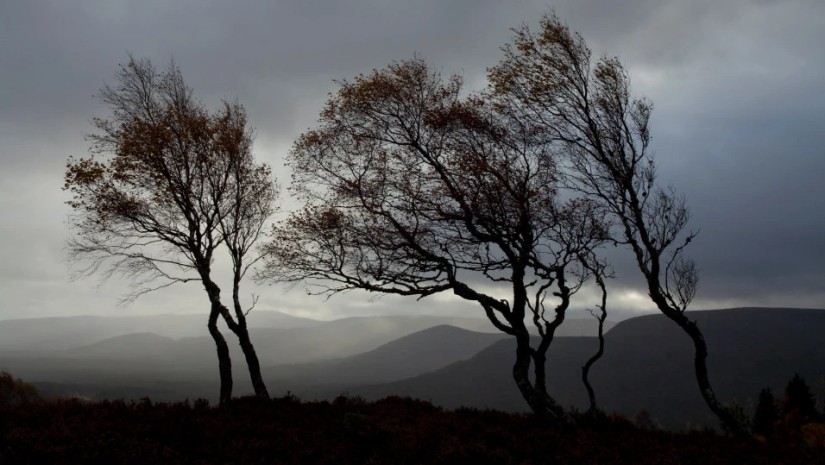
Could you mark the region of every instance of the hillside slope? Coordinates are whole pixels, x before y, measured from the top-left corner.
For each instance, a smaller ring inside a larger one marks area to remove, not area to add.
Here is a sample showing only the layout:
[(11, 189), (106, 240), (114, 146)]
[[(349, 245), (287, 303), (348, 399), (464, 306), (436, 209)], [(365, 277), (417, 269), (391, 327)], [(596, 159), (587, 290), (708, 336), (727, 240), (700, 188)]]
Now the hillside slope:
[[(752, 406), (760, 388), (768, 386), (780, 394), (788, 379), (796, 372), (806, 378), (818, 389), (822, 389), (825, 378), (825, 345), (821, 342), (825, 329), (825, 310), (743, 308), (724, 310), (690, 312), (703, 330), (710, 348), (709, 373), (718, 396), (725, 402), (735, 401), (748, 407)], [(606, 335), (606, 356), (592, 369), (592, 379), (600, 406), (606, 409), (632, 415), (643, 409), (648, 410), (655, 419), (668, 428), (682, 428), (689, 422), (694, 424), (715, 425), (716, 421), (701, 399), (694, 377), (692, 345), (688, 337), (662, 315), (649, 315), (620, 322)], [(393, 393), (427, 399), (444, 406), (484, 406), (512, 411), (526, 411), (526, 405), (519, 395), (510, 376), (514, 347), (512, 341), (503, 340), (484, 350), (470, 360), (459, 362), (434, 372), (398, 382), (350, 390), (375, 399)], [(580, 380), (580, 367), (596, 347), (595, 338), (559, 338), (552, 347), (548, 367), (548, 379), (550, 392), (565, 405), (586, 408), (586, 394)]]
[(439, 325), (399, 338), (370, 351), (344, 358), (303, 364), (277, 365), (266, 369), (275, 385), (337, 384), (378, 383), (401, 379), (436, 370), (456, 361), (468, 359), (495, 342), (508, 337), (503, 334), (475, 332), (447, 325)]

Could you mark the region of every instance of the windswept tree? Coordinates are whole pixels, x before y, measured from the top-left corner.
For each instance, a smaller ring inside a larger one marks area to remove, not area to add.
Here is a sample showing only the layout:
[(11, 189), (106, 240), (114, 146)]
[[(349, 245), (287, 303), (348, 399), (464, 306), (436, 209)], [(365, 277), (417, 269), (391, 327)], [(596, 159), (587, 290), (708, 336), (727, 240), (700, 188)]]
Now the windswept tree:
[(683, 257), (683, 251), (696, 234), (686, 230), (690, 213), (683, 198), (671, 190), (662, 188), (657, 184), (655, 164), (649, 149), (651, 102), (631, 97), (629, 77), (618, 59), (607, 57), (594, 61), (583, 37), (574, 33), (555, 16), (547, 15), (542, 20), (538, 31), (534, 32), (525, 25), (516, 29), (513, 42), (505, 47), (503, 61), (489, 72), (489, 77), (496, 101), (538, 132), (542, 132), (548, 152), (566, 153), (564, 184), (573, 187), (610, 213), (617, 227), (617, 235), (632, 252), (652, 300), (660, 311), (682, 329), (693, 341), (695, 374), (701, 394), (709, 407), (732, 432), (745, 433), (744, 429), (730, 412), (717, 398), (709, 381), (706, 364), (708, 349), (702, 333), (696, 323), (687, 317), (685, 311), (695, 294), (698, 276), (694, 262)]
[(608, 294), (606, 280), (610, 275), (606, 261), (600, 260), (592, 251), (589, 254), (581, 257), (581, 262), (585, 269), (589, 271), (593, 278), (600, 293), (600, 301), (596, 306), (597, 310), (588, 310), (597, 321), (597, 331), (598, 349), (585, 363), (582, 367), (582, 381), (585, 386), (588, 396), (589, 404), (588, 413), (593, 414), (598, 412), (595, 390), (590, 382), (589, 376), (591, 368), (603, 356), (605, 347), (604, 328), (604, 324), (607, 318), (607, 302)]
[[(289, 155), (293, 174), (292, 189), (305, 206), (273, 231), (273, 241), (266, 245), (266, 263), (260, 278), (306, 283), (309, 291), (328, 295), (353, 289), (421, 298), (447, 291), (479, 304), (495, 327), (515, 338), (517, 348), (512, 376), (531, 410), (549, 420), (563, 418), (563, 410), (546, 391), (546, 355), (573, 295), (587, 276), (577, 257), (605, 242), (607, 230), (597, 205), (584, 199), (560, 196), (556, 162), (517, 121), (487, 105), (482, 97), (462, 99), (460, 77), (445, 80), (418, 58), (342, 82), (322, 111), (318, 127), (300, 136)], [(532, 340), (527, 327), (535, 326), (540, 338)]]
[[(231, 362), (227, 342), (216, 324), (221, 317), (236, 335), (246, 358), (256, 395), (269, 396), (261, 378), (259, 363), (246, 326), (246, 311), (242, 308), (239, 295), (240, 281), (254, 261), (253, 246), (272, 211), (276, 192), (269, 167), (255, 162), (251, 153), (252, 139), (244, 108), (238, 104), (225, 103), (218, 111), (210, 112), (193, 97), (178, 68), (171, 64), (166, 71), (158, 73), (148, 60), (130, 57), (129, 62), (118, 71), (116, 85), (101, 88), (100, 99), (112, 109), (110, 117), (93, 120), (97, 131), (89, 136), (93, 144), (88, 158), (68, 159), (64, 188), (74, 196), (68, 203), (73, 209), (70, 221), (75, 233), (68, 243), (70, 257), (81, 265), (81, 275), (101, 273), (104, 279), (119, 274), (132, 279), (134, 291), (127, 299), (134, 299), (145, 293), (179, 283), (194, 281), (204, 285), (210, 304), (208, 329), (216, 344), (221, 382), (220, 401), (231, 399), (232, 387)], [(223, 246), (229, 254), (233, 267), (233, 313), (222, 303), (220, 288), (213, 278), (213, 263)]]

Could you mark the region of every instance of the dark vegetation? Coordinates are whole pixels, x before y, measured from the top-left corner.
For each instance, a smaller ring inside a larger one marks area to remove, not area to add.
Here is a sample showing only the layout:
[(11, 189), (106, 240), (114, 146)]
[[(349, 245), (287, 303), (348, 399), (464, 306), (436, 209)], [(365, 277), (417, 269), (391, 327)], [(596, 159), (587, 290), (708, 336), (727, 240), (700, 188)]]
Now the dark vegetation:
[(722, 437), (707, 431), (673, 433), (653, 429), (642, 421), (637, 425), (622, 416), (572, 414), (578, 425), (575, 429), (541, 424), (535, 416), (474, 409), (443, 410), (425, 402), (395, 396), (371, 403), (359, 398), (340, 397), (330, 402), (302, 402), (293, 395), (269, 400), (251, 397), (235, 399), (217, 408), (206, 402), (154, 403), (148, 399), (132, 402), (119, 401), (86, 402), (75, 399), (44, 399), (28, 396), (25, 401), (7, 402), (8, 392), (33, 392), (31, 387), (3, 372), (0, 382), (0, 464), (37, 463), (66, 464), (112, 463), (125, 464), (162, 463), (166, 464), (257, 463), (303, 464), (308, 463), (382, 463), (405, 464), (471, 463), (482, 464), (540, 463), (581, 464), (696, 464), (795, 464), (820, 463), (825, 446), (822, 424), (810, 424), (758, 441)]

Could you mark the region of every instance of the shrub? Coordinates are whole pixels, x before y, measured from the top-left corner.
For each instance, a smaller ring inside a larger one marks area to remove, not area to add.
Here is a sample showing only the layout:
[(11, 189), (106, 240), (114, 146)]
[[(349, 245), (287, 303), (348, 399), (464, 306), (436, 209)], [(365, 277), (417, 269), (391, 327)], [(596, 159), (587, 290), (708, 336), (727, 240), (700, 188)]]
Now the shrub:
[(0, 409), (4, 409), (16, 407), (22, 404), (27, 404), (41, 400), (41, 396), (35, 387), (30, 384), (25, 382), (18, 378), (15, 378), (7, 372), (0, 372)]

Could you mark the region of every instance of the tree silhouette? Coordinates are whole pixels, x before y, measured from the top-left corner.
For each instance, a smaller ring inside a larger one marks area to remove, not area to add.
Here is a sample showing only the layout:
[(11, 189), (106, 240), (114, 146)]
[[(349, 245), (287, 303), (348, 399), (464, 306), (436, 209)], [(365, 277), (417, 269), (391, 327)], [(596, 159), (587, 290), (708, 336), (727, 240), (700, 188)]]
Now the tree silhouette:
[(779, 418), (779, 412), (775, 397), (769, 388), (765, 388), (760, 391), (757, 404), (753, 418), (753, 432), (765, 436), (769, 436), (773, 433), (774, 425)]
[(813, 421), (818, 419), (819, 415), (816, 408), (816, 399), (806, 381), (800, 375), (796, 374), (788, 382), (785, 389), (784, 398), (782, 402), (782, 411), (783, 415), (798, 414), (803, 421)]
[(690, 215), (684, 199), (671, 190), (660, 188), (656, 182), (656, 166), (649, 150), (650, 136), (649, 120), (653, 106), (648, 100), (631, 98), (629, 77), (618, 59), (605, 57), (593, 63), (590, 51), (582, 37), (572, 32), (555, 15), (544, 15), (537, 33), (524, 26), (516, 29), (513, 41), (505, 47), (503, 60), (488, 73), (499, 106), (504, 107), (545, 141), (548, 153), (564, 154), (565, 168), (562, 181), (595, 201), (610, 214), (617, 227), (616, 235), (632, 251), (651, 298), (661, 312), (680, 327), (692, 340), (694, 347), (694, 370), (701, 394), (709, 407), (731, 431), (741, 434), (746, 432), (734, 416), (718, 400), (710, 384), (706, 368), (707, 346), (701, 330), (684, 312), (696, 293), (698, 272), (694, 262), (683, 257), (683, 251), (696, 234), (685, 231)]
[[(482, 96), (461, 98), (461, 79), (455, 76), (445, 81), (419, 58), (394, 64), (352, 81), (343, 81), (324, 107), (318, 128), (302, 134), (289, 155), (293, 174), (292, 188), (305, 207), (273, 231), (273, 241), (266, 246), (267, 260), (260, 278), (291, 282), (307, 281), (308, 291), (329, 295), (353, 289), (421, 298), (445, 291), (480, 305), (494, 326), (516, 339), (516, 357), (512, 373), (518, 388), (532, 410), (544, 419), (563, 419), (563, 411), (546, 390), (546, 355), (573, 296), (589, 273), (578, 258), (594, 249), (607, 239), (603, 215), (595, 203), (579, 197), (561, 197), (557, 164), (518, 122), (488, 104)], [(540, 337), (534, 343), (527, 328), (532, 323)]]
[(589, 310), (598, 323), (597, 329), (598, 349), (585, 363), (582, 367), (582, 381), (585, 386), (588, 395), (589, 403), (588, 413), (595, 414), (598, 410), (595, 392), (589, 380), (589, 376), (590, 370), (597, 361), (603, 356), (605, 347), (604, 328), (604, 323), (607, 318), (607, 299), (608, 293), (605, 280), (609, 275), (606, 262), (601, 261), (592, 252), (587, 256), (582, 257), (582, 264), (592, 275), (600, 292), (600, 303), (596, 306), (599, 311)]
[[(137, 60), (130, 56), (129, 62), (118, 71), (116, 86), (102, 87), (99, 98), (112, 109), (111, 116), (92, 120), (97, 132), (89, 136), (93, 144), (89, 158), (69, 158), (64, 186), (74, 197), (67, 203), (74, 209), (70, 221), (76, 233), (68, 244), (71, 259), (83, 264), (80, 275), (99, 273), (106, 279), (116, 273), (131, 278), (134, 290), (126, 299), (134, 299), (145, 293), (179, 283), (194, 281), (204, 285), (210, 304), (208, 329), (216, 344), (221, 382), (220, 401), (231, 399), (232, 386), (231, 363), (227, 344), (216, 324), (220, 316), (237, 336), (246, 358), (256, 395), (268, 397), (260, 372), (259, 364), (247, 330), (245, 310), (241, 306), (238, 293), (241, 279), (256, 260), (250, 252), (272, 210), (276, 192), (269, 167), (255, 162), (251, 152), (252, 139), (243, 106), (225, 102), (220, 109), (211, 113), (195, 98), (174, 63), (165, 72), (157, 72), (147, 59)], [(225, 245), (232, 259), (234, 317), (221, 300), (221, 289), (213, 279), (212, 266), (220, 247)]]

